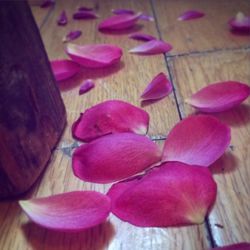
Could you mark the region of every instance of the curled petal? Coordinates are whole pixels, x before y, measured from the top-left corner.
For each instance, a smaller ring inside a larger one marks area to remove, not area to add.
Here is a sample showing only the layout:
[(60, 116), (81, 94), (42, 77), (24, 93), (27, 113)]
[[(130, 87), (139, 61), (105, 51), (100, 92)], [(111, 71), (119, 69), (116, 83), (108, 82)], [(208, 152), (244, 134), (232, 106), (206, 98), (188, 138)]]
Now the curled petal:
[(212, 116), (206, 115), (197, 115), (195, 116), (191, 116), (183, 120), (176, 125), (169, 133), (165, 142), (163, 153), (162, 161), (177, 161), (192, 165), (207, 166), (211, 165), (214, 162), (223, 154), (229, 145), (231, 137), (230, 134), (230, 128), (226, 125), (222, 123), (217, 119)]
[(202, 12), (194, 10), (190, 10), (188, 11), (187, 11), (181, 14), (178, 18), (179, 21), (183, 21), (195, 19), (203, 17), (205, 14)]
[(151, 55), (165, 53), (169, 52), (172, 48), (172, 47), (170, 44), (160, 40), (153, 40), (146, 42), (141, 45), (138, 46), (128, 51), (131, 53), (145, 55)]
[(144, 110), (125, 102), (117, 100), (110, 100), (96, 105), (85, 111), (73, 125), (72, 128), (72, 133), (74, 138), (87, 142), (107, 134), (123, 132), (131, 132), (139, 134), (146, 134), (147, 132), (149, 121), (149, 115)]
[(148, 21), (154, 21), (154, 17), (146, 14), (142, 14), (139, 19), (141, 20)]
[(109, 44), (105, 44), (87, 45), (81, 46), (74, 44), (68, 44), (68, 45), (66, 49), (67, 54), (75, 61), (87, 68), (101, 68), (112, 65), (119, 62), (122, 55), (122, 49), (117, 46)]
[(136, 13), (132, 10), (128, 9), (112, 9), (112, 13), (116, 15), (127, 14), (133, 15)]
[(62, 11), (57, 21), (57, 24), (63, 26), (67, 24), (68, 20), (66, 14), (66, 12), (64, 11)]
[(250, 87), (246, 84), (238, 82), (232, 81), (228, 81), (226, 82), (220, 82), (208, 85), (200, 90), (196, 93), (191, 96), (186, 102), (201, 111), (206, 112), (219, 112), (227, 110), (234, 107), (238, 105), (246, 99), (250, 94)]
[(172, 90), (172, 85), (169, 81), (164, 73), (159, 73), (148, 85), (142, 94), (141, 97), (143, 100), (155, 100), (160, 99), (168, 95)]
[(42, 198), (37, 198), (29, 200), (23, 200), (18, 202), (24, 211), (32, 221), (43, 227), (60, 231), (78, 231), (95, 226), (105, 221), (108, 216), (110, 212), (110, 208), (111, 204), (109, 197), (98, 192), (92, 191), (76, 191), (72, 192), (69, 192)]
[(222, 247), (212, 248), (209, 250), (250, 250), (250, 243), (244, 242), (240, 243), (235, 244)]
[(138, 180), (134, 179), (130, 181), (118, 183), (113, 185), (107, 194), (111, 199), (111, 212), (121, 219), (137, 226), (146, 227), (159, 227), (178, 226), (203, 223), (206, 215), (215, 201), (217, 189), (216, 185), (209, 170), (198, 166), (192, 166), (177, 162), (168, 162), (148, 172), (145, 176)]
[(41, 3), (40, 7), (43, 8), (47, 8), (55, 4), (55, 0), (45, 0)]
[(231, 29), (231, 30), (236, 31), (250, 32), (250, 16), (246, 16), (242, 13), (240, 12), (235, 16), (237, 17), (232, 18), (228, 23)]
[(86, 10), (79, 10), (73, 14), (73, 19), (79, 20), (80, 19), (94, 19), (98, 18), (98, 15), (92, 11)]
[(144, 136), (131, 133), (118, 133), (105, 136), (97, 139), (76, 149), (73, 154), (73, 166), (74, 174), (82, 180), (98, 183), (109, 183), (129, 177), (138, 173), (144, 170), (160, 160), (161, 156), (161, 152), (157, 145), (148, 138)]
[(148, 41), (155, 40), (157, 39), (155, 37), (148, 34), (140, 33), (134, 33), (130, 35), (129, 34), (129, 38), (136, 40), (144, 41)]
[(79, 90), (79, 95), (81, 95), (89, 91), (96, 86), (95, 85), (95, 84), (92, 79), (88, 79), (84, 81)]
[(64, 37), (62, 41), (64, 42), (68, 42), (76, 39), (81, 36), (82, 32), (79, 30), (74, 30), (76, 31), (71, 31)]
[(80, 65), (70, 60), (63, 59), (61, 60), (55, 60), (51, 61), (51, 65), (53, 73), (57, 81), (65, 80), (72, 77), (77, 74), (80, 70)]

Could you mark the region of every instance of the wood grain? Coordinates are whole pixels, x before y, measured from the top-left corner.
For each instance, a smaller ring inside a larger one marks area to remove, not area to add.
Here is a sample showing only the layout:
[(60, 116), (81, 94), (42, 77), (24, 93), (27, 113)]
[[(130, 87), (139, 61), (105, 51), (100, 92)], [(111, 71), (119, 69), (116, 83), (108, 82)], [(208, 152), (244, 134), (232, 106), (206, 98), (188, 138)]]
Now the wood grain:
[(52, 10), (53, 12), (53, 7), (45, 8), (41, 8), (41, 7), (37, 5), (33, 5), (29, 7), (31, 7), (31, 10), (35, 20), (38, 27), (41, 28), (41, 27), (45, 22), (49, 15)]

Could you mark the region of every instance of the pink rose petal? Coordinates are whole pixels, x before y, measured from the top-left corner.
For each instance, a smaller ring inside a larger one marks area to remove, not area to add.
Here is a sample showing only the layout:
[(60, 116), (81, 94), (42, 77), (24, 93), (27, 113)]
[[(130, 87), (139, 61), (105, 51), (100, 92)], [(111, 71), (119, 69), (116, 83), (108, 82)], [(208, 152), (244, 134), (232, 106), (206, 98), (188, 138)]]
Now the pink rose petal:
[(225, 151), (229, 145), (230, 141), (230, 128), (226, 125), (222, 123), (217, 119), (212, 116), (206, 115), (197, 115), (195, 116), (191, 116), (183, 120), (176, 125), (169, 133), (165, 142), (163, 153), (162, 161), (177, 161), (185, 163), (192, 165), (209, 166), (219, 158)]
[(205, 218), (215, 201), (217, 189), (215, 183), (209, 170), (198, 166), (192, 166), (177, 162), (169, 162), (148, 172), (145, 176), (138, 180), (134, 179), (130, 181), (118, 183), (113, 185), (107, 194), (111, 199), (112, 206), (110, 211), (121, 219), (134, 225), (142, 227), (159, 227), (178, 226), (203, 223)]
[(119, 62), (122, 55), (122, 49), (117, 46), (109, 44), (105, 44), (85, 45), (81, 46), (74, 44), (68, 44), (67, 48), (66, 49), (67, 54), (75, 61), (87, 68), (101, 68), (115, 64)]
[(141, 20), (148, 21), (154, 21), (154, 17), (146, 14), (142, 14), (139, 19)]
[(141, 97), (143, 100), (157, 100), (162, 98), (168, 95), (172, 90), (172, 85), (169, 81), (164, 73), (159, 73), (148, 85), (142, 94)]
[(129, 34), (129, 38), (136, 40), (144, 41), (148, 41), (155, 40), (157, 39), (155, 37), (148, 34), (140, 33), (134, 33), (130, 35)]
[(117, 100), (109, 100), (98, 104), (85, 111), (72, 126), (72, 133), (74, 138), (87, 142), (107, 134), (125, 132), (131, 132), (139, 134), (146, 134), (148, 129), (149, 121), (149, 116), (147, 112), (137, 107), (125, 102)]
[(129, 14), (122, 14), (113, 16), (108, 18), (104, 20), (99, 24), (98, 28), (100, 31), (117, 30), (121, 30), (133, 27), (137, 22), (141, 14), (142, 13), (138, 13), (133, 15)]
[(70, 60), (62, 59), (60, 60), (55, 60), (51, 61), (51, 65), (53, 73), (57, 81), (65, 80), (72, 77), (77, 74), (80, 70), (81, 69), (79, 65), (79, 64), (76, 63)]
[(206, 112), (219, 112), (227, 110), (232, 108), (238, 105), (246, 99), (250, 94), (250, 87), (246, 84), (234, 81), (227, 81), (225, 82), (220, 82), (209, 85), (203, 88), (191, 96), (186, 102), (201, 111)]
[(202, 12), (194, 10), (190, 10), (188, 11), (187, 11), (181, 14), (178, 18), (179, 21), (183, 21), (195, 19), (203, 17), (205, 14)]
[(235, 16), (237, 17), (232, 18), (228, 23), (231, 29), (231, 30), (235, 31), (239, 31), (248, 32), (250, 33), (250, 16), (246, 16), (242, 13), (240, 12)]
[(40, 6), (42, 8), (46, 8), (51, 6), (55, 4), (55, 0), (44, 0)]
[(131, 53), (133, 53), (143, 55), (151, 55), (165, 53), (169, 52), (172, 48), (172, 47), (170, 44), (160, 40), (153, 40), (146, 42), (128, 51)]
[(80, 87), (79, 91), (79, 95), (81, 95), (89, 91), (96, 86), (95, 85), (95, 84), (92, 79), (87, 79), (87, 81), (86, 79)]
[(74, 174), (82, 180), (98, 183), (109, 183), (129, 177), (142, 171), (149, 167), (153, 164), (159, 162), (161, 158), (161, 152), (157, 145), (148, 138), (148, 137), (131, 133), (117, 133), (115, 134), (107, 135), (97, 139), (87, 144), (82, 145), (73, 152), (73, 168)]
[(95, 226), (105, 221), (108, 216), (110, 212), (110, 201), (109, 197), (98, 192), (92, 191), (76, 191), (72, 192), (69, 192), (42, 198), (38, 198), (29, 200), (23, 200), (18, 202), (24, 211), (32, 221), (39, 225), (43, 227), (60, 231), (78, 231)]
[(68, 42), (76, 39), (81, 36), (82, 32), (79, 30), (74, 30), (76, 31), (71, 31), (61, 40), (64, 42)]
[(66, 14), (66, 12), (64, 11), (62, 11), (57, 21), (57, 24), (63, 26), (67, 24), (68, 20)]
[(127, 14), (133, 15), (136, 13), (132, 10), (128, 9), (112, 9), (112, 13), (116, 15)]
[(235, 244), (222, 247), (212, 248), (209, 250), (250, 250), (250, 243), (244, 242), (240, 243)]
[(77, 20), (86, 19), (95, 19), (99, 17), (97, 14), (92, 11), (86, 10), (79, 10), (73, 14), (73, 19)]

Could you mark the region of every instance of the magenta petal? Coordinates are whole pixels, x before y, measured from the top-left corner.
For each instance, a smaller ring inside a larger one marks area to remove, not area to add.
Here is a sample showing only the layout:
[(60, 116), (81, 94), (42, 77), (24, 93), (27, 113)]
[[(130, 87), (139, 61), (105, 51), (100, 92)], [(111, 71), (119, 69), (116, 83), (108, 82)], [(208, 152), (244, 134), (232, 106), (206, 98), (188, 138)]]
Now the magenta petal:
[(141, 97), (143, 100), (155, 100), (160, 99), (168, 95), (172, 90), (172, 85), (169, 81), (164, 73), (159, 73), (148, 85), (142, 94)]
[(66, 14), (66, 12), (64, 11), (62, 11), (57, 21), (57, 24), (63, 26), (67, 24), (68, 20)]
[(55, 4), (55, 0), (44, 0), (40, 6), (42, 8), (46, 8), (51, 6)]
[(195, 19), (203, 17), (205, 14), (202, 12), (194, 10), (190, 10), (188, 11), (187, 11), (181, 14), (178, 18), (179, 21), (182, 21)]
[(161, 152), (157, 145), (148, 138), (148, 137), (131, 133), (117, 133), (115, 134), (107, 135), (97, 139), (76, 149), (73, 154), (73, 166), (74, 174), (82, 180), (98, 183), (109, 183), (129, 177), (142, 171), (149, 167), (153, 164), (159, 162), (161, 157)]
[(237, 31), (250, 32), (250, 16), (245, 16), (243, 13), (239, 12), (235, 17), (228, 21), (229, 25), (233, 31)]
[(79, 95), (81, 95), (89, 91), (96, 86), (95, 85), (95, 84), (92, 79), (88, 79), (84, 81), (79, 90)]
[(134, 179), (132, 181), (118, 183), (113, 185), (107, 194), (111, 199), (111, 212), (121, 219), (137, 226), (146, 227), (159, 227), (178, 226), (202, 223), (215, 201), (217, 189), (216, 185), (209, 170), (198, 166), (192, 166), (177, 162), (169, 162), (148, 172), (145, 176), (138, 180)]
[(119, 62), (122, 55), (122, 49), (117, 46), (109, 44), (84, 45), (82, 46), (77, 45), (73, 44), (68, 44), (67, 48), (66, 49), (67, 54), (75, 61), (87, 68), (101, 68), (112, 65)]
[(238, 105), (246, 99), (250, 94), (250, 87), (246, 84), (234, 81), (228, 81), (226, 82), (220, 82), (208, 85), (200, 90), (196, 93), (191, 96), (186, 102), (201, 111), (206, 112), (219, 112), (227, 110)]
[(127, 14), (129, 14), (132, 15), (136, 13), (132, 10), (128, 9), (112, 9), (112, 13), (116, 15)]
[(235, 244), (222, 247), (212, 248), (209, 250), (250, 250), (250, 243), (244, 242), (240, 243)]
[(230, 134), (230, 128), (226, 125), (222, 123), (217, 119), (212, 116), (206, 115), (197, 115), (195, 116), (191, 116), (183, 120), (176, 125), (169, 133), (165, 142), (163, 153), (162, 161), (177, 161), (185, 163), (192, 165), (209, 166), (219, 158), (225, 151), (229, 145), (231, 137)]
[(53, 73), (57, 81), (65, 80), (72, 77), (79, 72), (81, 68), (80, 68), (79, 64), (76, 63), (70, 60), (63, 59), (61, 60), (55, 60), (51, 61), (51, 65)]
[(95, 226), (105, 221), (108, 216), (110, 212), (110, 208), (111, 204), (109, 197), (98, 192), (92, 191), (76, 191), (72, 192), (69, 192), (42, 198), (38, 198), (29, 200), (25, 200), (19, 201), (20, 205), (25, 212), (32, 221), (43, 227), (60, 231), (78, 231)]
[(154, 21), (154, 17), (146, 14), (142, 14), (139, 19), (141, 20), (148, 21)]
[(133, 53), (143, 55), (151, 55), (165, 53), (169, 52), (172, 48), (172, 47), (170, 44), (160, 40), (153, 40), (146, 42), (128, 51), (131, 53)]
[(126, 132), (133, 132), (139, 134), (146, 134), (147, 132), (149, 121), (149, 115), (144, 110), (125, 102), (117, 100), (110, 100), (98, 104), (85, 111), (73, 125), (72, 128), (72, 133), (74, 138), (87, 142), (99, 137), (105, 135), (113, 133)]
[(79, 10), (73, 14), (73, 19), (79, 20), (80, 19), (93, 19), (98, 18), (98, 15), (92, 11), (86, 10)]
[(157, 39), (155, 37), (148, 34), (140, 33), (134, 33), (130, 35), (129, 34), (129, 38), (136, 40), (144, 41), (148, 41), (155, 40)]
[(71, 31), (64, 37), (62, 41), (64, 42), (68, 42), (76, 39), (81, 36), (82, 32), (79, 30), (74, 30), (76, 31)]

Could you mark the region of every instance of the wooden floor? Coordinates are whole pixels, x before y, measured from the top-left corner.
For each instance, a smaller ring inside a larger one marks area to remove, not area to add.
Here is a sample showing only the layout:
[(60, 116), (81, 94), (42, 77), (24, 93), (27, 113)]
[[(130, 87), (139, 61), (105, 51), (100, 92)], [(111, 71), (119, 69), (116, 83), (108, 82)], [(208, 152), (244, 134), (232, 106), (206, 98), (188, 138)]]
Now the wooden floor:
[[(57, 1), (55, 7), (44, 9), (33, 5), (32, 10), (50, 59), (68, 58), (64, 52), (64, 45), (61, 41), (63, 36), (70, 30), (81, 29), (84, 34), (74, 42), (78, 44), (99, 43), (113, 43), (123, 48), (124, 54), (121, 64), (110, 69), (92, 70), (85, 70), (78, 76), (60, 85), (68, 116), (68, 126), (43, 175), (33, 189), (25, 198), (46, 196), (69, 191), (87, 189), (106, 192), (110, 185), (97, 185), (83, 182), (74, 177), (71, 167), (71, 151), (74, 144), (70, 130), (71, 125), (81, 112), (95, 104), (108, 99), (122, 99), (140, 107), (139, 96), (149, 81), (160, 72), (166, 73), (173, 82), (175, 90), (170, 96), (144, 108), (151, 116), (149, 135), (165, 135), (181, 119), (195, 111), (183, 101), (197, 90), (211, 82), (227, 80), (236, 80), (250, 83), (250, 37), (234, 35), (228, 31), (227, 20), (239, 11), (250, 14), (250, 0), (215, 0), (211, 1), (189, 0), (109, 0), (101, 1), (69, 0), (67, 1)], [(28, 249), (61, 250), (102, 250), (205, 250), (212, 247), (245, 241), (250, 241), (250, 99), (235, 109), (214, 115), (232, 127), (232, 144), (224, 155), (211, 168), (218, 185), (218, 194), (216, 203), (204, 225), (175, 228), (140, 228), (121, 221), (112, 215), (106, 223), (80, 233), (68, 234), (50, 231), (29, 223), (27, 218), (22, 212), (16, 201), (0, 202), (0, 250), (24, 250)], [(142, 22), (136, 29), (160, 38), (172, 44), (174, 48), (166, 57), (160, 55), (143, 57), (129, 54), (128, 50), (140, 43), (127, 38), (128, 34), (136, 30), (118, 35), (104, 34), (97, 31), (97, 26), (101, 19), (108, 17), (112, 8), (127, 8), (148, 13), (155, 17), (155, 22)], [(92, 6), (96, 6), (100, 19), (76, 21), (71, 19), (66, 27), (57, 26), (56, 21), (62, 10), (66, 10), (69, 17), (80, 6)], [(187, 9), (197, 9), (205, 12), (206, 16), (201, 19), (182, 23), (176, 20), (179, 14)], [(86, 78), (93, 78), (97, 85), (92, 91), (82, 96), (78, 95), (79, 84)]]

